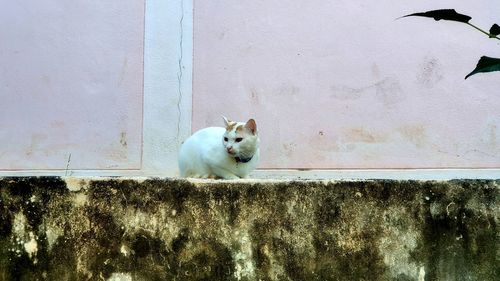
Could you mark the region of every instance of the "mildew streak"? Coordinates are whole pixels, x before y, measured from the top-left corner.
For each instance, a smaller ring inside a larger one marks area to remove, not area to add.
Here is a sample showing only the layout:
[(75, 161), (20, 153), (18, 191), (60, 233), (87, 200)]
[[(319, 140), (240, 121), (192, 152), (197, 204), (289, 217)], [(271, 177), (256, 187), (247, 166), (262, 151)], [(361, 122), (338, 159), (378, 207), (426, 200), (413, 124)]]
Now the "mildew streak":
[(440, 280), (465, 276), (480, 280), (494, 280), (498, 257), (499, 181), (460, 181), (442, 182), (386, 181), (335, 182), (325, 181), (287, 181), (249, 182), (212, 181), (194, 183), (183, 180), (142, 179), (103, 179), (11, 178), (0, 180), (0, 276), (10, 279), (35, 279), (42, 275), (49, 280), (106, 279), (129, 278), (146, 280), (340, 280), (393, 280)]

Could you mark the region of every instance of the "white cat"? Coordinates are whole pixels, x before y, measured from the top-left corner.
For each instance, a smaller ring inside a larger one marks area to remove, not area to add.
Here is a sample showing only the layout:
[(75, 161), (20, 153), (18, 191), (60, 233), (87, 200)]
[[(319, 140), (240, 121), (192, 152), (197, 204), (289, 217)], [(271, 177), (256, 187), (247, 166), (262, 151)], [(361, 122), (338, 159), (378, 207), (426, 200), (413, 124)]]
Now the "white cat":
[(179, 154), (179, 164), (180, 174), (182, 177), (203, 178), (215, 178), (230, 179), (245, 178), (256, 168), (259, 158), (259, 139), (257, 133), (257, 128), (256, 123), (252, 118), (245, 123), (230, 121), (223, 116), (226, 128), (218, 127), (210, 127), (197, 131), (182, 144)]

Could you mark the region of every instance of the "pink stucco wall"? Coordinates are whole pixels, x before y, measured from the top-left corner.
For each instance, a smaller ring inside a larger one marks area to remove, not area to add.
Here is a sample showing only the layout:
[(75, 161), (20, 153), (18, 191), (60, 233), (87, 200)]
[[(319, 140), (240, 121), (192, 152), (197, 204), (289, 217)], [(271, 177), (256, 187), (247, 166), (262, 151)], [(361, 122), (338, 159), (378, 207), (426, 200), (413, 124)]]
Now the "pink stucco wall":
[(0, 15), (0, 170), (35, 169), (122, 169), (140, 168), (141, 163), (144, 17), (144, 1), (134, 0), (105, 1), (63, 0), (37, 1), (17, 0), (2, 2)]
[(261, 0), (243, 1), (194, 1), (193, 131), (206, 126), (222, 125), (221, 113), (239, 121), (253, 116), (257, 120), (261, 137), (262, 168), (500, 168), (500, 73), (476, 75), (465, 81), (464, 76), (474, 68), (479, 57), (485, 55), (500, 57), (499, 41), (489, 39), (469, 27), (452, 22), (436, 22), (431, 19), (417, 18), (395, 19), (405, 14), (442, 8), (454, 8), (473, 17), (473, 22), (487, 29), (500, 20), (496, 8), (499, 2), (491, 0), (469, 1), (348, 1), (344, 0), (296, 1)]

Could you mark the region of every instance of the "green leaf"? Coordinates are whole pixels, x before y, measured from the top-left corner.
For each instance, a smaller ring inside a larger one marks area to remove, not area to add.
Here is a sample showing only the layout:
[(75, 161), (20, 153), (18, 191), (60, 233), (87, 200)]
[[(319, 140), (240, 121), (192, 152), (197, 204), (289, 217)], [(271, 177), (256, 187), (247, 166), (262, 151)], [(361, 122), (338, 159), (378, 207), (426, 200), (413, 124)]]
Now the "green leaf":
[(494, 58), (483, 56), (479, 60), (475, 69), (464, 78), (466, 79), (472, 75), (483, 72), (485, 72), (500, 71), (500, 59), (498, 58)]
[(443, 9), (439, 10), (434, 10), (425, 12), (410, 14), (402, 17), (417, 16), (434, 18), (436, 21), (443, 20), (455, 21), (464, 23), (468, 23), (471, 18), (470, 16), (465, 15), (457, 13), (454, 9)]
[(494, 25), (491, 27), (489, 31), (490, 35), (490, 38), (493, 38), (500, 34), (500, 26), (496, 24), (492, 24)]

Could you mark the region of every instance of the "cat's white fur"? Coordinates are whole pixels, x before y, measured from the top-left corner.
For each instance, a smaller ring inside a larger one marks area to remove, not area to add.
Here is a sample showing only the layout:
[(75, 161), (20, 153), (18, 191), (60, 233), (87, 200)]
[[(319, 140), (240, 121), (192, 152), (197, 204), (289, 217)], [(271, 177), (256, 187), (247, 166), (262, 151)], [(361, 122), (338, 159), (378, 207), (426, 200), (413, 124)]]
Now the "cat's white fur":
[(211, 127), (199, 130), (187, 139), (182, 145), (179, 152), (179, 167), (181, 177), (202, 178), (215, 178), (230, 179), (245, 178), (256, 168), (259, 158), (259, 138), (257, 133), (255, 120), (251, 119), (246, 123), (230, 121), (223, 116), (226, 127)]

